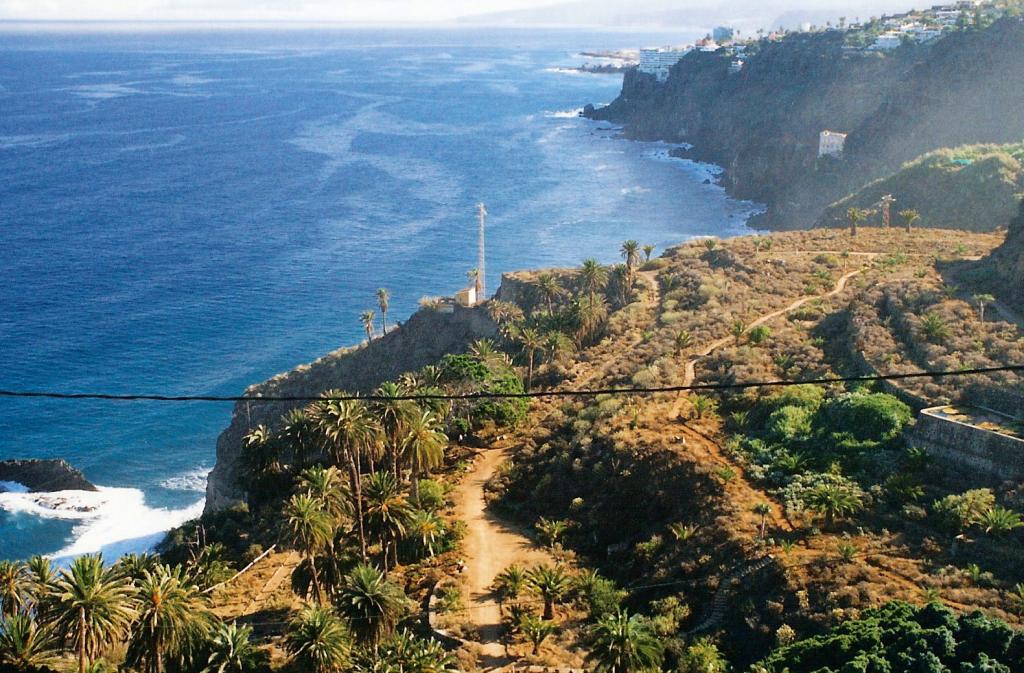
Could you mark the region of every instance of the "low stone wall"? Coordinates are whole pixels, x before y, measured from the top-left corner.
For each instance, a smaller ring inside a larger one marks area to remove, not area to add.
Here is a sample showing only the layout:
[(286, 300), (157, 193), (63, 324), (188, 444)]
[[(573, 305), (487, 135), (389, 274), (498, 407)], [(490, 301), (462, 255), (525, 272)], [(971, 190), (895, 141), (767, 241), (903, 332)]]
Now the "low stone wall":
[(980, 478), (1000, 481), (1013, 480), (1024, 480), (1024, 440), (985, 429), (959, 421), (943, 417), (940, 412), (943, 407), (933, 407), (922, 411), (909, 438), (910, 445), (923, 449), (950, 467), (959, 471), (966, 480)]

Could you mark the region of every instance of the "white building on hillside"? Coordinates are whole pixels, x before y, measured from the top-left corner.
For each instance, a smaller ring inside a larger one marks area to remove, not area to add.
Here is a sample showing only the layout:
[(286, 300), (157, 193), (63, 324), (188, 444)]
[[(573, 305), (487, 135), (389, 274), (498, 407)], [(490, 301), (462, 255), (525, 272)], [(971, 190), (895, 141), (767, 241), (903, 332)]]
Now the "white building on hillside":
[(639, 71), (645, 73), (654, 75), (661, 83), (667, 79), (670, 69), (689, 51), (669, 48), (649, 48), (640, 50), (639, 61)]
[(832, 156), (837, 157), (842, 155), (844, 150), (847, 134), (825, 130), (820, 133), (819, 140), (819, 157), (828, 156)]
[(875, 42), (868, 49), (875, 51), (887, 51), (895, 49), (902, 45), (903, 41), (903, 37), (901, 33), (889, 31), (877, 37)]

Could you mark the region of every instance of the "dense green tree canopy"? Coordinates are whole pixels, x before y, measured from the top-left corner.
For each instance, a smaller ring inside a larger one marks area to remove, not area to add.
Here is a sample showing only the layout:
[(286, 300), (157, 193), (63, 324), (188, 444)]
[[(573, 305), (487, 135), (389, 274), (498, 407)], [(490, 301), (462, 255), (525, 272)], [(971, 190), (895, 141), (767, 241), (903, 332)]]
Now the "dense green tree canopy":
[(1024, 633), (1014, 631), (1004, 622), (986, 617), (978, 612), (960, 616), (938, 604), (917, 607), (903, 602), (891, 602), (878, 609), (866, 611), (860, 619), (848, 621), (826, 634), (799, 641), (779, 649), (752, 669), (756, 673), (939, 673), (1009, 673), (1024, 670)]

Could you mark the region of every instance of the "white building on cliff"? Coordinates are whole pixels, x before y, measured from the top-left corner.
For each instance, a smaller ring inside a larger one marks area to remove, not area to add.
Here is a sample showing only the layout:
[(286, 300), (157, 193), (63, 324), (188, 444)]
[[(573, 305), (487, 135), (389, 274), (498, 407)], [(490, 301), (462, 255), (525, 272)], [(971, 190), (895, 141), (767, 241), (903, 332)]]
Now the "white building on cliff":
[(842, 155), (845, 148), (845, 142), (848, 134), (825, 130), (820, 133), (819, 140), (819, 157), (828, 156), (838, 157)]
[(670, 69), (688, 53), (689, 49), (655, 48), (640, 49), (639, 62), (639, 72), (655, 75), (659, 82), (664, 82), (668, 77)]

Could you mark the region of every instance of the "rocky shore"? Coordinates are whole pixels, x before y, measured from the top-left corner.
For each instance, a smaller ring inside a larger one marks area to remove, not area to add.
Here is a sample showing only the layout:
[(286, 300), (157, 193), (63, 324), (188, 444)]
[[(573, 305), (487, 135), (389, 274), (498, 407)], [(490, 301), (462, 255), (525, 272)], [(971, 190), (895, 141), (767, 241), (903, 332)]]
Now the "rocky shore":
[(89, 491), (98, 491), (97, 487), (87, 480), (81, 471), (74, 468), (64, 460), (43, 460), (31, 459), (29, 460), (12, 460), (0, 461), (0, 482), (14, 482), (22, 485), (34, 493), (41, 493), (70, 490)]

